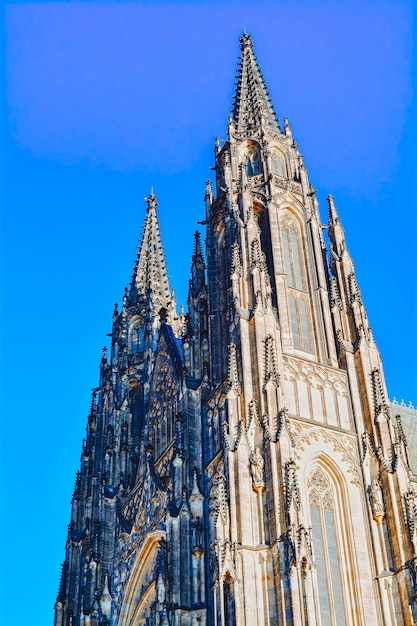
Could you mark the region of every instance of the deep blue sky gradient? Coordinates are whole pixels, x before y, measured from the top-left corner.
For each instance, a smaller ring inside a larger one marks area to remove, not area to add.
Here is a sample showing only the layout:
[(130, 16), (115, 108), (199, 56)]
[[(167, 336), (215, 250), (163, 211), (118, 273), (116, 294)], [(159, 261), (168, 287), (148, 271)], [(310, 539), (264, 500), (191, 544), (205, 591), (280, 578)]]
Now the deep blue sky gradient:
[(323, 221), (327, 221), (325, 197), (329, 192), (335, 196), (373, 330), (383, 357), (390, 396), (417, 404), (416, 346), (416, 228), (413, 149), (412, 36), (411, 2), (358, 1), (346, 2), (125, 2), (9, 3), (6, 7), (6, 109), (3, 253), (5, 272), (3, 335), (3, 472), (1, 519), (4, 556), (1, 574), (2, 620), (8, 626), (46, 626), (53, 623), (52, 613), (64, 548), (70, 501), (92, 389), (97, 385), (101, 347), (108, 343), (114, 301), (120, 302), (130, 274), (145, 213), (144, 199), (153, 185), (160, 201), (159, 214), (169, 270), (180, 303), (186, 300), (193, 232), (204, 217), (203, 194), (206, 179), (211, 175), (214, 136), (224, 138), (239, 50), (238, 39), (244, 27), (253, 35), (256, 51), (280, 119), (288, 115), (320, 200)]

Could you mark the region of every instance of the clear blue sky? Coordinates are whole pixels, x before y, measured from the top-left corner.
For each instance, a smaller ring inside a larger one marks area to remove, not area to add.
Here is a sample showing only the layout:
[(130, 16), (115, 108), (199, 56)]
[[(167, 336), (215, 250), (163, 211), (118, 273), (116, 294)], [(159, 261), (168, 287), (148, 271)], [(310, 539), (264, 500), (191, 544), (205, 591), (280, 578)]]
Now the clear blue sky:
[(153, 185), (160, 201), (159, 214), (171, 278), (180, 302), (185, 302), (193, 231), (204, 217), (204, 181), (210, 177), (214, 136), (224, 137), (239, 50), (238, 38), (244, 27), (253, 35), (256, 51), (280, 119), (288, 115), (321, 202), (322, 220), (327, 220), (325, 198), (329, 192), (335, 196), (373, 330), (382, 354), (390, 396), (416, 403), (416, 194), (413, 186), (412, 59), (411, 1), (310, 2), (52, 2), (10, 3), (6, 5), (6, 105), (3, 239), (4, 277), (2, 438), (4, 443), (1, 518), (4, 555), (0, 578), (2, 623), (8, 626), (51, 626), (70, 510), (70, 502), (92, 388), (97, 385), (101, 347), (108, 342), (113, 307), (128, 283), (145, 212), (144, 198)]

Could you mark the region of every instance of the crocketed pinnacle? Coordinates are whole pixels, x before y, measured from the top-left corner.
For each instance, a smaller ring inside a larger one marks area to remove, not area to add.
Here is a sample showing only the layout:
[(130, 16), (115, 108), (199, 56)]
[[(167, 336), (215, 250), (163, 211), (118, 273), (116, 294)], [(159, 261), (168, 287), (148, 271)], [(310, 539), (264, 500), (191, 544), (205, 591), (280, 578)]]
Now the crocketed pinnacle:
[(328, 207), (328, 214), (329, 226), (334, 226), (338, 225), (341, 226), (340, 220), (336, 206), (334, 201), (334, 197), (332, 195), (328, 195), (327, 199)]
[(334, 200), (333, 196), (329, 195), (327, 199), (328, 207), (328, 231), (331, 244), (331, 249), (339, 255), (346, 250), (346, 245), (344, 232)]
[(201, 244), (200, 233), (195, 230), (194, 237), (194, 242), (192, 259), (191, 270), (190, 293), (194, 298), (199, 294), (205, 283), (205, 264)]
[(195, 231), (194, 236), (193, 254), (192, 256), (192, 260), (203, 259), (203, 257), (201, 245), (201, 240), (199, 231)]
[(161, 309), (169, 310), (171, 297), (164, 254), (161, 240), (159, 224), (156, 209), (158, 205), (156, 195), (152, 192), (145, 200), (147, 204), (147, 215), (145, 220), (142, 238), (132, 280), (130, 292), (130, 302), (139, 306), (141, 313), (155, 317), (159, 314)]
[(268, 89), (253, 51), (253, 43), (250, 35), (246, 33), (240, 38), (241, 46), (241, 56), (239, 62), (237, 76), (237, 82), (232, 105), (232, 118), (237, 132), (243, 133), (247, 130), (249, 134), (261, 126), (277, 131), (277, 121), (270, 97)]

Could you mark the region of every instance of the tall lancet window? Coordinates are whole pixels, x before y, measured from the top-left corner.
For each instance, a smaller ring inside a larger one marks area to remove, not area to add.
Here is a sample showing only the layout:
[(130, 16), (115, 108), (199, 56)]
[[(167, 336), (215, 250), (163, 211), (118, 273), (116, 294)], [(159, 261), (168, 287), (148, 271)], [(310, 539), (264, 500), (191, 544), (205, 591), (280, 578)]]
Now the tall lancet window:
[(279, 176), (283, 177), (285, 176), (284, 169), (283, 160), (280, 154), (275, 150), (273, 150), (271, 154), (270, 160), (271, 166), (271, 173)]
[(136, 324), (131, 328), (130, 335), (130, 354), (137, 354), (144, 351), (144, 330), (142, 324)]
[(319, 605), (322, 626), (346, 626), (345, 601), (342, 580), (342, 543), (340, 530), (338, 525), (342, 523), (342, 516), (337, 514), (335, 495), (331, 482), (321, 469), (315, 468), (309, 480), (309, 499), (314, 557), (316, 569)]
[(309, 352), (313, 351), (311, 336), (311, 327), (305, 268), (299, 224), (288, 212), (281, 221), (281, 230), (284, 266), (287, 279), (287, 284), (289, 288), (289, 309), (292, 335), (295, 348)]
[(247, 175), (250, 176), (254, 176), (260, 173), (260, 161), (259, 156), (256, 150), (252, 150), (248, 153), (247, 160)]

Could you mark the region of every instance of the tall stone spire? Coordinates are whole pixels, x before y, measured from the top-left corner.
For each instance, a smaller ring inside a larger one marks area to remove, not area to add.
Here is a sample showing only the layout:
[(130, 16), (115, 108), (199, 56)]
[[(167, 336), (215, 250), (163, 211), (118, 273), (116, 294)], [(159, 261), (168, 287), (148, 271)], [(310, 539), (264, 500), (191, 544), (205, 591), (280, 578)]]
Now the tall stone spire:
[(147, 214), (130, 287), (126, 289), (121, 310), (114, 308), (111, 353), (102, 352), (99, 385), (94, 391), (73, 497), (65, 558), (53, 626), (105, 626), (195, 624), (202, 626), (270, 626), (277, 624), (417, 624), (417, 492), (408, 462), (402, 425), (391, 417), (381, 358), (372, 335), (335, 201), (329, 196), (329, 226), (330, 260), (325, 251), (316, 194), (286, 118), (282, 129), (277, 125), (265, 82), (254, 57), (251, 37), (245, 33), (241, 39), (241, 59), (228, 141), (215, 143), (215, 191), (206, 183), (205, 251), (199, 233), (195, 232), (186, 313), (176, 317), (174, 293), (169, 286), (153, 190), (147, 199)]
[(232, 121), (238, 133), (247, 133), (253, 135), (254, 131), (262, 127), (278, 131), (277, 120), (267, 86), (253, 51), (253, 43), (250, 34), (244, 33), (240, 39), (241, 45), (241, 55), (238, 66), (236, 86), (232, 106)]
[(164, 253), (161, 239), (159, 223), (156, 209), (158, 205), (156, 195), (152, 192), (145, 200), (147, 204), (147, 215), (145, 220), (142, 238), (133, 273), (129, 296), (129, 304), (138, 306), (140, 316), (148, 316), (154, 320), (159, 320), (160, 315), (172, 322), (175, 315), (174, 293), (170, 290)]

